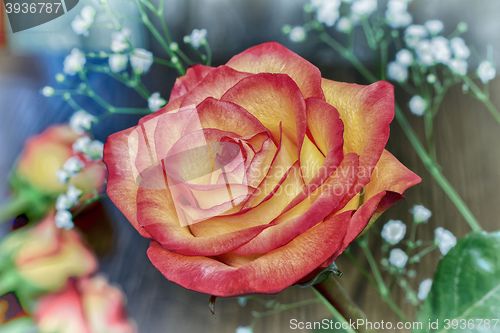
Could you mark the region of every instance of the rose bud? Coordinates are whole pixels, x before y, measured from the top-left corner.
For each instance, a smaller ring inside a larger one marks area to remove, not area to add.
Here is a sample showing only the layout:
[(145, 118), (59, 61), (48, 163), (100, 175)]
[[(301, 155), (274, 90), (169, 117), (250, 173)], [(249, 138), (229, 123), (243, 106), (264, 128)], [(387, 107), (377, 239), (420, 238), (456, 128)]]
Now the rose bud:
[[(104, 164), (100, 161), (90, 159), (80, 152), (75, 152), (73, 146), (80, 138), (86, 138), (85, 134), (78, 134), (68, 126), (58, 125), (46, 129), (43, 133), (28, 139), (20, 156), (11, 181), (15, 195), (12, 200), (7, 206), (0, 209), (0, 222), (24, 213), (35, 219), (43, 217), (57, 196), (65, 192), (70, 184), (81, 192), (83, 199), (94, 196), (103, 186), (105, 174)], [(72, 170), (64, 170), (68, 167)]]
[(41, 298), (36, 307), (35, 314), (35, 320), (40, 333), (132, 333), (136, 332), (135, 325), (128, 319), (126, 314), (124, 297), (120, 290), (112, 286), (102, 277), (97, 277), (77, 280), (69, 282), (65, 289), (57, 293), (45, 296)]
[(0, 260), (2, 267), (0, 271), (0, 294), (15, 291), (23, 302), (28, 297), (42, 293), (57, 291), (63, 287), (69, 278), (86, 276), (96, 271), (97, 265), (95, 257), (83, 243), (78, 233), (74, 230), (64, 230), (56, 227), (52, 212), (45, 219), (35, 226), (27, 227), (11, 232), (0, 243)]
[(225, 65), (218, 67), (194, 66), (176, 81), (167, 105), (158, 111), (141, 119), (138, 125), (110, 136), (105, 144), (104, 159), (109, 173), (107, 194), (142, 236), (152, 239), (148, 255), (153, 264), (168, 279), (189, 289), (216, 296), (231, 296), (254, 293), (277, 293), (333, 262), (365, 228), (372, 221), (421, 179), (409, 170), (385, 149), (394, 115), (393, 86), (383, 80), (366, 86), (323, 79), (318, 68), (278, 43), (266, 43), (251, 48), (235, 56)]

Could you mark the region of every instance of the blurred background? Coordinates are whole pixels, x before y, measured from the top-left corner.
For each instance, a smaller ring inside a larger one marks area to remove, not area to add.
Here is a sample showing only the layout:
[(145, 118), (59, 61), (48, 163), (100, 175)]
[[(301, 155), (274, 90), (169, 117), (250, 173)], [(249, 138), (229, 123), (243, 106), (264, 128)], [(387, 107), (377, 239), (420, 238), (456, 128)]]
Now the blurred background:
[[(109, 30), (98, 25), (103, 13), (99, 13), (88, 37), (78, 36), (68, 27), (81, 7), (92, 2), (83, 0), (69, 13), (53, 21), (32, 29), (12, 34), (5, 15), (0, 14), (0, 176), (0, 202), (5, 200), (9, 193), (7, 177), (26, 138), (41, 131), (49, 125), (67, 121), (72, 110), (58, 98), (48, 99), (39, 94), (42, 87), (54, 83), (55, 74), (61, 72), (63, 59), (73, 47), (91, 50), (108, 49), (110, 39)], [(137, 323), (140, 332), (234, 332), (238, 326), (245, 326), (252, 320), (251, 311), (262, 306), (251, 300), (243, 307), (234, 299), (217, 300), (215, 316), (209, 312), (207, 296), (185, 290), (167, 281), (155, 270), (146, 257), (147, 240), (140, 237), (110, 203), (105, 201), (113, 232), (113, 242), (100, 258), (102, 271), (125, 291), (128, 301), (127, 307), (130, 315)], [(214, 54), (214, 65), (222, 64), (237, 52), (264, 41), (275, 40), (286, 45), (318, 66), (327, 78), (352, 82), (363, 82), (348, 65), (333, 52), (312, 41), (294, 45), (280, 32), (284, 24), (302, 24), (304, 0), (165, 0), (167, 21), (175, 40), (180, 40), (195, 28), (205, 28)], [(444, 173), (462, 196), (486, 230), (498, 230), (500, 174), (500, 131), (483, 107), (457, 89), (448, 94), (436, 121), (437, 150)], [(410, 7), (416, 24), (431, 19), (441, 19), (450, 33), (460, 21), (466, 22), (469, 28), (464, 37), (473, 52), (485, 59), (488, 47), (492, 47), (494, 63), (500, 64), (500, 19), (500, 0), (471, 1), (465, 0), (414, 0)], [(377, 228), (390, 218), (409, 219), (408, 209), (419, 202), (432, 210), (433, 215), (430, 223), (422, 228), (418, 237), (432, 239), (435, 226), (440, 225), (463, 237), (469, 230), (454, 207), (431, 179), (397, 125), (393, 123), (389, 148), (403, 163), (423, 177), (423, 184), (409, 191), (406, 198), (380, 218)], [(349, 290), (353, 298), (372, 320), (397, 320), (349, 261), (341, 258), (338, 264), (343, 273), (342, 282)], [(329, 316), (320, 303), (264, 317), (258, 321), (255, 332), (289, 332), (289, 319), (318, 320)], [(127, 22), (135, 45), (160, 52), (140, 22), (139, 15), (133, 1), (113, 0), (112, 5)], [(97, 92), (102, 90), (107, 100), (117, 105), (134, 103), (134, 98), (124, 88), (108, 78), (97, 75), (91, 79)], [(110, 133), (132, 126), (139, 118), (134, 116), (115, 116), (99, 124), (95, 135), (103, 141)], [(175, 78), (174, 72), (154, 67), (145, 83), (160, 88), (163, 95), (167, 97)], [(277, 296), (280, 302), (291, 302), (314, 298), (311, 290), (294, 287)], [(433, 275), (438, 257), (426, 257), (416, 274), (415, 283)], [(407, 306), (404, 293), (394, 286), (395, 299), (410, 316), (413, 307)], [(500, 79), (492, 83), (492, 100), (495, 105), (500, 105)], [(369, 65), (371, 60), (370, 51), (361, 49), (362, 58)], [(423, 136), (421, 120), (413, 117), (413, 124)], [(378, 244), (372, 243), (374, 254), (379, 255)], [(409, 97), (402, 94), (396, 97), (404, 101)], [(358, 250), (355, 246), (351, 250), (355, 257)]]

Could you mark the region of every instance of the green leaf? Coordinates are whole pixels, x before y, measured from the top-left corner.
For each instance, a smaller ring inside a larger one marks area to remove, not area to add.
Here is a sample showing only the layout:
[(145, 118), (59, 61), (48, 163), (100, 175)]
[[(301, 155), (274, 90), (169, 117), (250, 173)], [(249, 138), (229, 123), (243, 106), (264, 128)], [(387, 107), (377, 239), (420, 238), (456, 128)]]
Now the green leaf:
[(342, 276), (342, 272), (338, 269), (338, 266), (334, 263), (333, 263), (318, 273), (315, 277), (310, 280), (303, 283), (299, 283), (298, 286), (303, 287), (311, 287), (322, 282), (328, 277), (333, 274), (333, 275), (338, 276)]
[[(500, 332), (500, 232), (491, 233), (482, 232), (471, 234), (460, 240), (457, 244), (440, 262), (435, 276), (432, 288), (417, 318), (423, 323), (423, 329), (416, 332), (437, 332), (441, 333), (454, 332), (467, 332), (496, 333)], [(432, 324), (438, 322), (438, 327), (429, 327), (429, 319)]]
[(30, 318), (22, 318), (6, 323), (0, 323), (0, 333), (35, 333), (38, 331), (37, 330), (32, 321)]

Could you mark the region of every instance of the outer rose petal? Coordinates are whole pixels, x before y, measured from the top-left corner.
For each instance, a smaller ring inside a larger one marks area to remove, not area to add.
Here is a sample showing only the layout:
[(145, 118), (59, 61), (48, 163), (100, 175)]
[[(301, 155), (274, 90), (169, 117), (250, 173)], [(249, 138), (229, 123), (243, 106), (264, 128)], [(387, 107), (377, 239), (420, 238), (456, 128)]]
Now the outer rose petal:
[(182, 96), (186, 94), (199, 84), (206, 75), (211, 72), (214, 68), (209, 66), (199, 65), (194, 65), (187, 70), (185, 75), (176, 79), (174, 86), (172, 89), (169, 100), (173, 100)]
[(227, 65), (237, 70), (252, 73), (280, 73), (289, 75), (296, 83), (299, 86), (304, 98), (313, 97), (323, 98), (323, 93), (321, 87), (321, 74), (318, 68), (300, 56), (276, 42), (268, 42), (250, 48), (232, 58), (228, 61)]
[(325, 221), (303, 233), (287, 244), (249, 262), (240, 266), (230, 266), (212, 258), (196, 256), (183, 256), (164, 249), (153, 241), (148, 251), (148, 256), (156, 268), (168, 279), (186, 288), (211, 295), (224, 297), (256, 293), (277, 293), (292, 285), (311, 272), (335, 253), (341, 245), (345, 234), (349, 215), (346, 214), (344, 219), (334, 218)]
[(256, 237), (233, 252), (234, 254), (243, 255), (250, 255), (263, 254), (283, 245), (322, 221), (329, 215), (341, 207), (351, 198), (356, 194), (351, 192), (357, 180), (358, 162), (358, 157), (354, 154), (349, 154), (344, 160), (335, 173), (319, 188), (309, 196), (305, 197), (302, 202), (298, 203), (292, 200), (291, 207), (274, 221), (272, 226), (264, 230)]
[(243, 79), (230, 89), (222, 96), (222, 100), (229, 101), (241, 106), (258, 119), (272, 134), (277, 144), (280, 137), (281, 127), (284, 135), (288, 137), (295, 145), (299, 151), (305, 136), (306, 128), (306, 114), (305, 103), (301, 94), (295, 82), (288, 75), (263, 73), (253, 75), (247, 78)]
[(319, 163), (319, 169), (315, 169), (310, 171), (313, 177), (310, 185), (312, 189), (322, 183), (338, 166), (343, 158), (343, 138), (344, 126), (336, 109), (321, 99), (311, 98), (306, 100), (307, 110), (307, 117), (308, 129), (317, 148), (319, 148), (321, 156), (325, 156), (320, 164), (318, 158), (316, 163), (310, 161), (314, 158), (313, 154), (302, 152), (301, 157), (301, 165), (307, 169)]
[(110, 135), (104, 147), (104, 161), (108, 170), (108, 176), (107, 193), (109, 197), (120, 210), (139, 233), (144, 237), (150, 238), (149, 235), (137, 221), (137, 207), (136, 198), (138, 187), (136, 176), (133, 171), (135, 160), (131, 154), (131, 149), (129, 146), (129, 137), (131, 133), (135, 131), (135, 127)]
[(206, 75), (202, 81), (197, 85), (195, 89), (191, 91), (183, 97), (181, 107), (192, 106), (196, 106), (208, 97), (219, 99), (232, 87), (242, 79), (251, 75), (250, 74), (237, 71), (227, 66), (224, 65), (216, 68)]
[(344, 153), (355, 152), (360, 156), (360, 164), (363, 169), (364, 175), (360, 175), (360, 182), (363, 186), (369, 181), (371, 172), (383, 151), (389, 137), (390, 130), (389, 126), (394, 116), (394, 101), (393, 86), (387, 82), (380, 81), (367, 86), (339, 82), (323, 79), (322, 85), (326, 100), (337, 109), (344, 124)]

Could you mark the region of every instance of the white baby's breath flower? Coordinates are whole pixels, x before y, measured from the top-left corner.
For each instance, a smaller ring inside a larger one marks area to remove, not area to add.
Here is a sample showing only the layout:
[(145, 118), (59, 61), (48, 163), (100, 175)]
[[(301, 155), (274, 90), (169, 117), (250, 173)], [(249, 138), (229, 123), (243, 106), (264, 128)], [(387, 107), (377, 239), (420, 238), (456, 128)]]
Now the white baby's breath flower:
[(389, 220), (383, 227), (381, 233), (382, 238), (389, 244), (394, 245), (400, 242), (404, 237), (406, 233), (406, 225), (402, 221), (398, 220)]
[(86, 63), (86, 59), (84, 53), (79, 50), (80, 49), (74, 48), (66, 58), (65, 57), (64, 64), (64, 70), (63, 68), (64, 73), (68, 74), (69, 75), (74, 75), (81, 71)]
[(97, 121), (96, 117), (83, 110), (78, 110), (80, 111), (75, 112), (70, 119), (69, 124), (72, 129), (77, 133), (81, 134), (91, 129), (93, 123)]
[(122, 30), (112, 33), (111, 47), (110, 45), (111, 50), (115, 53), (119, 53), (123, 52), (129, 48), (130, 39), (131, 35), (131, 31), (127, 28), (123, 28)]
[(141, 74), (148, 72), (153, 63), (153, 55), (151, 52), (141, 48), (136, 48), (138, 49), (134, 49), (134, 50), (130, 56), (130, 61), (132, 68), (136, 73)]
[(63, 170), (65, 171), (70, 175), (74, 175), (81, 171), (83, 169), (84, 165), (82, 161), (77, 157), (76, 156), (72, 156), (67, 160), (66, 161), (63, 166)]
[(405, 41), (407, 45), (413, 48), (417, 46), (418, 42), (427, 37), (428, 32), (427, 31), (425, 27), (421, 25), (411, 25), (406, 28), (404, 36)]
[(72, 215), (68, 210), (58, 210), (55, 216), (55, 223), (58, 228), (68, 230), (73, 228), (74, 226)]
[(432, 279), (425, 279), (419, 284), (418, 293), (417, 295), (418, 299), (422, 301), (426, 299), (431, 289), (432, 285)]
[(430, 42), (434, 60), (438, 63), (447, 63), (451, 58), (451, 51), (448, 39), (445, 39), (447, 38), (441, 36), (437, 36), (437, 37), (432, 38)]
[(57, 197), (56, 204), (55, 206), (58, 211), (67, 210), (71, 209), (74, 203), (64, 194)]
[(83, 153), (87, 150), (90, 143), (91, 143), (91, 139), (90, 138), (86, 136), (83, 136), (79, 138), (73, 143), (72, 148), (75, 153)]
[(238, 328), (237, 326), (236, 333), (253, 333), (253, 329), (249, 326), (239, 326)]
[(430, 218), (432, 217), (432, 213), (429, 209), (422, 205), (414, 205), (411, 209), (410, 211), (413, 216), (413, 219), (415, 223), (427, 223)]
[(393, 28), (401, 28), (407, 26), (412, 23), (412, 16), (408, 13), (407, 8), (407, 0), (389, 0), (386, 11), (385, 15), (388, 25)]
[(435, 229), (435, 243), (437, 244), (442, 255), (446, 255), (456, 244), (457, 241), (455, 236), (448, 230), (441, 227), (439, 227)]
[(338, 20), (337, 25), (337, 30), (344, 33), (348, 33), (352, 31), (353, 27), (353, 23), (352, 22), (349, 18), (345, 17), (342, 17)]
[(46, 86), (42, 88), (42, 95), (46, 97), (50, 97), (54, 95), (55, 94), (55, 90), (54, 88), (49, 86)]
[(103, 159), (103, 153), (104, 145), (101, 141), (95, 140), (93, 140), (88, 146), (85, 152), (85, 156), (89, 159), (94, 161)]
[(396, 61), (401, 64), (408, 67), (409, 66), (411, 66), (414, 60), (413, 54), (407, 49), (400, 49), (396, 54)]
[(289, 38), (292, 42), (298, 43), (303, 42), (306, 38), (306, 30), (301, 26), (296, 26), (290, 29)]
[(438, 20), (429, 20), (424, 23), (425, 28), (426, 28), (430, 35), (438, 35), (443, 30), (444, 26), (442, 21)]
[(126, 55), (122, 54), (111, 54), (108, 60), (108, 63), (110, 68), (113, 73), (117, 73), (121, 72), (127, 68), (128, 62), (128, 58)]
[(166, 100), (162, 98), (159, 92), (155, 92), (149, 97), (148, 102), (149, 109), (153, 112), (157, 111), (159, 109), (166, 104)]
[(316, 1), (313, 6), (316, 10), (316, 19), (321, 23), (329, 27), (333, 26), (339, 18), (339, 9), (341, 4), (341, 0), (324, 0), (320, 1)]
[(462, 59), (451, 59), (447, 64), (451, 71), (456, 74), (462, 76), (467, 74), (468, 65), (466, 60)]
[(492, 80), (496, 77), (496, 70), (493, 64), (489, 61), (484, 61), (479, 64), (479, 65), (477, 69), (477, 75), (483, 84), (485, 84)]
[(56, 176), (59, 182), (63, 184), (64, 184), (68, 183), (71, 177), (71, 175), (66, 171), (62, 169), (61, 169), (56, 172)]
[(425, 66), (430, 66), (434, 64), (435, 57), (434, 56), (434, 51), (432, 47), (431, 42), (428, 40), (421, 40), (417, 42), (415, 46), (415, 50), (417, 55), (417, 61), (421, 64)]
[(351, 9), (351, 13), (354, 17), (361, 18), (366, 17), (372, 14), (377, 8), (377, 0), (357, 0), (352, 3)]
[(205, 29), (193, 29), (190, 35), (184, 37), (184, 42), (189, 44), (195, 48), (199, 48), (202, 45), (207, 43), (207, 30)]
[(409, 104), (409, 108), (412, 113), (417, 116), (423, 116), (427, 108), (427, 103), (424, 98), (418, 95), (415, 95), (410, 99)]
[(399, 248), (395, 248), (390, 251), (389, 258), (388, 260), (390, 265), (394, 266), (394, 267), (402, 269), (406, 266), (408, 260), (408, 256), (404, 251)]
[(394, 81), (400, 82), (404, 82), (407, 80), (408, 76), (408, 71), (407, 67), (403, 65), (398, 62), (392, 62), (388, 64), (387, 72), (388, 78)]
[(84, 193), (79, 189), (77, 188), (73, 185), (69, 185), (65, 196), (74, 204), (76, 204), (82, 195)]
[(470, 51), (464, 40), (460, 37), (455, 37), (450, 40), (450, 46), (452, 51), (455, 58), (461, 59), (465, 59), (469, 58), (470, 54)]
[(81, 10), (80, 14), (75, 17), (71, 24), (73, 30), (76, 34), (81, 35), (87, 36), (90, 28), (94, 22), (95, 17), (96, 13), (95, 9), (91, 6), (86, 6)]

